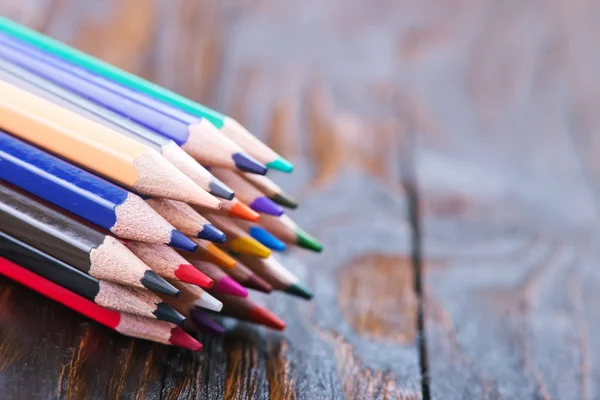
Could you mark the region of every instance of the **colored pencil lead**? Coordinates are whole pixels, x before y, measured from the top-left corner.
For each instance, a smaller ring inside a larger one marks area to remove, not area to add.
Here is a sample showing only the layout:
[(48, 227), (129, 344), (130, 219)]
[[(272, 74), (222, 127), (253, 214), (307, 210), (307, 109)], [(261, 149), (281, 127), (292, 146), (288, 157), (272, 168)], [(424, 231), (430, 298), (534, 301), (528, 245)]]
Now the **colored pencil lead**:
[(220, 335), (224, 333), (225, 331), (224, 327), (223, 327), (215, 321), (213, 320), (201, 311), (196, 309), (192, 309), (189, 311), (191, 320), (196, 327), (202, 331), (213, 334)]
[(298, 207), (298, 203), (290, 196), (286, 193), (285, 192), (281, 192), (268, 197), (276, 203), (283, 206), (291, 209), (295, 209)]
[(228, 293), (240, 297), (247, 297), (248, 293), (247, 289), (242, 286), (230, 277), (223, 277), (214, 285), (213, 289), (224, 293)]
[(141, 280), (142, 285), (151, 291), (169, 296), (174, 297), (178, 296), (179, 292), (176, 288), (171, 285), (153, 271), (148, 269), (144, 274)]
[(175, 229), (172, 233), (171, 240), (168, 246), (184, 251), (191, 252), (195, 252), (198, 246), (181, 232)]
[(286, 326), (285, 322), (278, 317), (272, 312), (265, 308), (256, 306), (249, 310), (249, 318), (254, 322), (268, 326), (278, 330), (283, 331)]
[(267, 170), (265, 166), (261, 164), (250, 156), (246, 154), (240, 153), (235, 153), (232, 157), (238, 169), (242, 171), (262, 175), (266, 174)]
[(243, 202), (236, 200), (233, 204), (229, 210), (229, 216), (250, 221), (256, 221), (259, 219), (260, 215), (245, 204)]
[(175, 323), (176, 325), (183, 326), (185, 322), (186, 318), (165, 303), (162, 302), (158, 304), (156, 309), (154, 313), (157, 318), (164, 321)]
[(282, 252), (286, 250), (286, 244), (273, 235), (269, 231), (259, 226), (256, 225), (248, 227), (248, 231), (251, 236), (270, 249)]
[(192, 337), (179, 327), (174, 327), (171, 331), (170, 342), (174, 345), (188, 349), (194, 351), (198, 351), (202, 349), (203, 345)]
[(262, 258), (266, 258), (271, 254), (271, 250), (261, 244), (256, 240), (250, 237), (237, 237), (227, 241), (227, 246), (230, 251), (241, 254), (254, 256)]
[(209, 184), (209, 191), (212, 195), (228, 200), (232, 200), (236, 194), (229, 187), (215, 177), (211, 177), (211, 180)]
[(288, 173), (291, 173), (293, 170), (293, 164), (284, 158), (280, 156), (275, 160), (266, 164), (267, 167), (273, 169)]
[(212, 287), (214, 284), (214, 282), (204, 274), (197, 270), (193, 265), (189, 264), (181, 264), (175, 272), (176, 277), (183, 282), (189, 283), (195, 285), (202, 287)]
[(286, 293), (290, 294), (310, 300), (313, 296), (312, 292), (308, 290), (309, 289), (305, 287), (299, 283), (294, 283), (286, 289), (285, 290)]
[(323, 248), (322, 244), (315, 238), (311, 235), (306, 232), (300, 227), (296, 226), (297, 244), (301, 247), (318, 252), (322, 252)]
[(274, 202), (270, 199), (266, 197), (259, 197), (254, 200), (250, 205), (252, 209), (258, 212), (276, 216), (281, 216), (285, 211)]
[(212, 242), (220, 243), (224, 243), (226, 240), (226, 235), (215, 227), (214, 225), (210, 224), (205, 224), (202, 231), (198, 233), (197, 237), (201, 239), (208, 240)]

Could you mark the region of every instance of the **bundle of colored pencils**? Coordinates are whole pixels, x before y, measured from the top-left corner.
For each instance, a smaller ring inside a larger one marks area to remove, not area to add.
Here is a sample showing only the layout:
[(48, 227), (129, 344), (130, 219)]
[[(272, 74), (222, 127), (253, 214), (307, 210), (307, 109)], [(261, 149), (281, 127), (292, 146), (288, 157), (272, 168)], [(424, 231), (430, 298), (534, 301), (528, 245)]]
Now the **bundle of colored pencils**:
[(234, 120), (197, 103), (0, 16), (0, 273), (122, 334), (198, 350), (203, 346), (190, 334), (198, 331), (220, 334), (224, 330), (209, 314), (219, 313), (281, 330), (286, 326), (281, 319), (249, 298), (248, 289), (269, 293), (274, 290), (309, 299), (313, 296), (271, 253), (285, 251), (289, 244), (320, 252), (322, 246), (285, 214), (284, 208), (297, 208), (297, 203), (265, 175), (269, 169), (291, 173), (293, 165), (273, 151)]

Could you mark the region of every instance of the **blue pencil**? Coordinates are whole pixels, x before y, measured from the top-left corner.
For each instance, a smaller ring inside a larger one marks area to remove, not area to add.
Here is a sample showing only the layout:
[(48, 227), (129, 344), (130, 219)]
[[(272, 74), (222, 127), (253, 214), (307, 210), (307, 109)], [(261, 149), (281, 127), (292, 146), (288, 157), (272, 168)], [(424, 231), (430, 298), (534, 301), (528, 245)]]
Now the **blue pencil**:
[(0, 34), (0, 57), (50, 81), (104, 107), (124, 116), (141, 125), (173, 140), (197, 160), (208, 165), (216, 166), (264, 175), (267, 171), (266, 167), (251, 157), (239, 146), (219, 132), (208, 120), (196, 117), (142, 94), (87, 71), (8, 36)]
[(153, 243), (162, 243), (186, 251), (196, 251), (197, 245), (166, 221), (138, 196), (32, 146), (0, 130), (0, 179), (9, 183), (88, 222), (123, 238)]

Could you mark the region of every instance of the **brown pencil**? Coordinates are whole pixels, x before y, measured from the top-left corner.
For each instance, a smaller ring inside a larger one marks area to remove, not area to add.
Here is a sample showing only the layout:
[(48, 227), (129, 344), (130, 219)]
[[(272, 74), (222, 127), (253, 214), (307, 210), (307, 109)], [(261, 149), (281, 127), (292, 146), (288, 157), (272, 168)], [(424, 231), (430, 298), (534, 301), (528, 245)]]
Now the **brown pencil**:
[(174, 308), (180, 307), (184, 304), (188, 306), (193, 306), (216, 312), (219, 312), (222, 308), (222, 303), (206, 291), (196, 286), (195, 286), (180, 282), (172, 282), (180, 291), (180, 295), (176, 298), (170, 298), (166, 296), (163, 296), (164, 300), (173, 305)]
[(5, 233), (98, 279), (139, 287), (145, 287), (151, 290), (172, 296), (177, 295), (178, 290), (160, 277), (132, 253), (118, 240), (110, 236), (106, 236), (90, 227), (33, 200), (5, 186), (0, 183), (0, 226)]
[(223, 309), (221, 310), (221, 314), (267, 326), (281, 331), (284, 330), (286, 326), (285, 322), (269, 310), (263, 307), (258, 306), (250, 297), (240, 297), (216, 291), (211, 291), (211, 293), (223, 303)]

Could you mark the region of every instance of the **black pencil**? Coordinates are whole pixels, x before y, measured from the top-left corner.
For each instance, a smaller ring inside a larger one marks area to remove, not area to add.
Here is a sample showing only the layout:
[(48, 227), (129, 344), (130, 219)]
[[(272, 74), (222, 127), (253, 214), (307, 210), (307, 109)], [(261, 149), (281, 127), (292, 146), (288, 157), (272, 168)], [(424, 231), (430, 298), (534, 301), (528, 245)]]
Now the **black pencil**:
[(174, 323), (183, 326), (186, 318), (169, 306), (154, 294), (144, 289), (135, 289), (105, 281), (100, 281), (41, 251), (5, 233), (0, 232), (0, 254), (4, 257), (41, 276), (67, 289), (104, 307), (119, 311)]
[(96, 278), (122, 284), (146, 288), (165, 295), (176, 296), (179, 291), (154, 272), (125, 247), (121, 242), (111, 236), (107, 236), (80, 222), (58, 212), (0, 183), (0, 226), (2, 231)]

